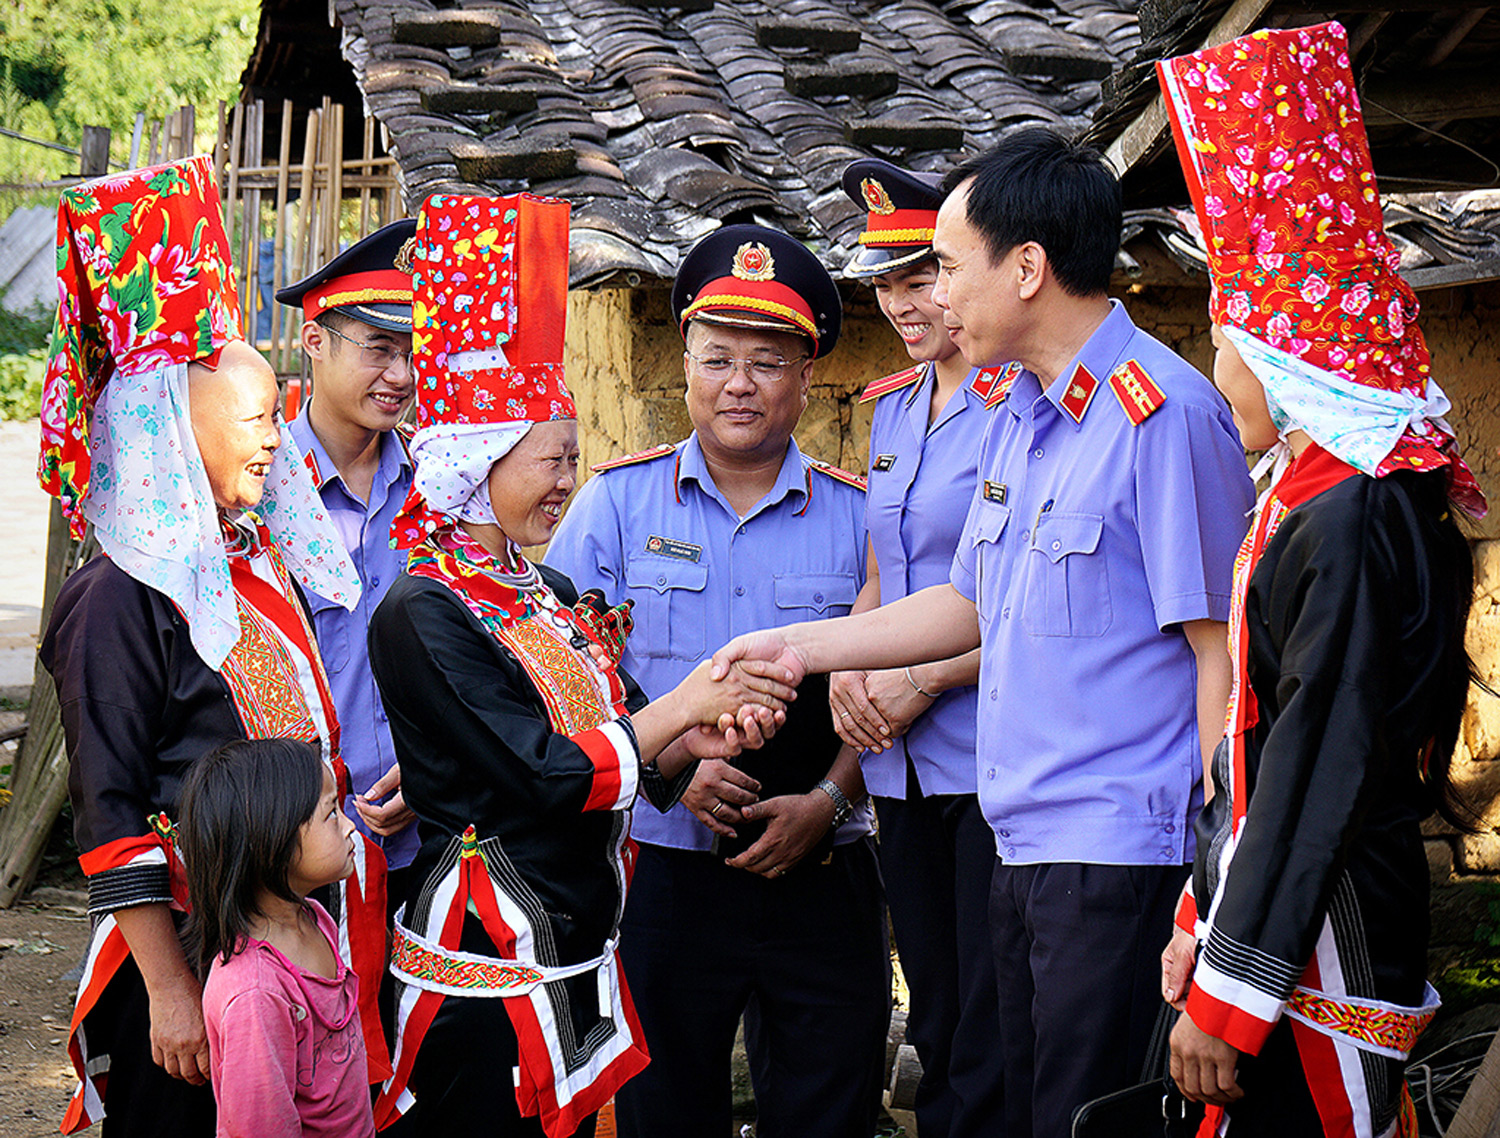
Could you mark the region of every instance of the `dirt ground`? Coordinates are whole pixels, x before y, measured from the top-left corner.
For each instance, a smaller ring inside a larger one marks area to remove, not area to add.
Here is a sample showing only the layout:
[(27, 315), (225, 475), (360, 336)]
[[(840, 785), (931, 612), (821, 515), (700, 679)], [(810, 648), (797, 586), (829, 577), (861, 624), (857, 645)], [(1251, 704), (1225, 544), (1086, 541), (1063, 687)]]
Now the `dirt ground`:
[(85, 914), (86, 896), (80, 889), (38, 888), (11, 910), (0, 910), (0, 1133), (9, 1138), (35, 1138), (56, 1133), (75, 1081), (66, 1051), (66, 1035), (77, 980), (63, 977), (80, 964), (88, 939), (89, 924)]

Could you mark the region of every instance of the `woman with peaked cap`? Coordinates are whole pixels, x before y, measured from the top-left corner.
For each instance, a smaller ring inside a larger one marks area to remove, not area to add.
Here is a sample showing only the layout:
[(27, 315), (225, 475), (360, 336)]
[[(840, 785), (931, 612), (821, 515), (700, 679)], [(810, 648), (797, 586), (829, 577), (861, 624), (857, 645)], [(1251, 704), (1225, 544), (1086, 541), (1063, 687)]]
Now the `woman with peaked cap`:
[[(906, 1032), (922, 1060), (923, 1073), (914, 1101), (923, 1138), (1003, 1134), (1004, 1102), (996, 988), (985, 919), (995, 840), (977, 801), (975, 747), (978, 650), (953, 659), (888, 671), (838, 673), (830, 684), (835, 725), (846, 742), (863, 750), (862, 770), (879, 818), (879, 851), (893, 931), (912, 998)], [(930, 241), (943, 196), (935, 177), (912, 173), (876, 158), (851, 163), (843, 177), (844, 192), (867, 210), (867, 225), (844, 275), (867, 281), (916, 365), (869, 384), (860, 402), (875, 402), (869, 450), (867, 502), (868, 579), (852, 611), (866, 611), (948, 579), (956, 544), (975, 491), (980, 441), (1012, 378), (1008, 369), (973, 370), (958, 350), (931, 295), (938, 269)]]
[(371, 656), (422, 841), (392, 947), (398, 1009), (396, 1068), (376, 1107), (377, 1125), (411, 1135), (447, 1134), (480, 1124), (489, 1135), (592, 1135), (595, 1114), (648, 1059), (617, 957), (618, 928), (631, 866), (630, 813), (639, 791), (661, 810), (674, 804), (694, 772), (686, 739), (722, 722), (732, 747), (741, 728), (754, 741), (793, 690), (763, 676), (790, 676), (777, 666), (712, 685), (705, 663), (673, 690), (650, 704), (617, 664), (630, 626), (628, 605), (609, 609), (596, 592), (580, 600), (566, 576), (528, 561), (520, 549), (548, 541), (575, 482), (578, 453), (574, 404), (562, 380), (569, 209), (565, 202), (522, 195), (508, 198), (433, 197), (422, 207), (415, 247), (414, 362), (418, 381), (414, 487), (392, 534), (410, 553), (406, 574), (393, 586), (371, 622)]
[[(288, 737), (320, 742), (326, 760), (339, 772), (338, 723), (298, 585), (353, 606), (360, 587), (295, 447), (285, 444), (272, 369), (240, 338), (239, 309), (211, 163), (197, 158), (93, 182), (64, 192), (59, 211), (59, 308), (42, 414), (41, 484), (60, 499), (76, 538), (91, 523), (104, 555), (82, 567), (63, 584), (41, 646), (41, 658), (57, 685), (70, 764), (70, 790), (94, 928), (72, 1022), (69, 1051), (81, 1080), (62, 1127), (67, 1133), (104, 1118), (108, 1134), (209, 1134), (215, 1126), (199, 981), (187, 964), (177, 932), (187, 895), (170, 823), (186, 768), (218, 745), (237, 738)], [(370, 1002), (365, 1027), (373, 1077), (388, 1073), (373, 1000), (384, 961), (383, 867), (378, 850), (359, 846), (357, 876), (337, 899), (351, 958)]]
[(1450, 404), (1433, 380), (1411, 288), (1396, 274), (1397, 257), (1384, 229), (1343, 28), (1329, 24), (1252, 35), (1158, 65), (1178, 147), (1209, 254), (1216, 383), (1231, 403), (1246, 447), (1268, 450), (1275, 470), (1237, 562), (1230, 635), (1235, 674), (1227, 730), (1214, 764), (1215, 795), (1199, 820), (1197, 864), (1164, 962), (1163, 995), (1186, 1009), (1172, 1035), (1172, 1073), (1187, 1096), (1210, 1104), (1203, 1134), (1369, 1136), (1416, 1134), (1416, 1119), (1403, 1080), (1403, 1064), (1439, 1002), (1426, 980), (1429, 876), (1419, 824), (1434, 807), (1464, 824), (1447, 772), (1471, 675), (1463, 640), (1472, 591), (1472, 558), (1452, 511), (1482, 516), (1485, 503), (1443, 417)]

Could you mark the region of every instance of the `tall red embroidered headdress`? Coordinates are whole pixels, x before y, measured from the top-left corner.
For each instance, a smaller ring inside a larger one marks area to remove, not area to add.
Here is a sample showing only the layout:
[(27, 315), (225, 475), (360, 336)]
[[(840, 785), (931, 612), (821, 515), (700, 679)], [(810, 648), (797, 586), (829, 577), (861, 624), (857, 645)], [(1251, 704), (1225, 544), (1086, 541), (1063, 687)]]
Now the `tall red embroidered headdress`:
[[(1343, 27), (1329, 23), (1296, 29), (1266, 30), (1157, 65), (1181, 161), (1207, 249), (1212, 280), (1211, 318), (1226, 330), (1266, 386), (1273, 416), (1290, 420), (1351, 465), (1377, 477), (1397, 469), (1450, 468), (1454, 501), (1476, 515), (1484, 512), (1483, 498), (1442, 419), (1448, 403), (1431, 379), (1429, 354), (1417, 322), (1418, 301), (1397, 270), (1400, 257), (1387, 237)], [(1284, 396), (1267, 375), (1310, 379), (1322, 398)], [(1353, 438), (1330, 438), (1347, 434), (1357, 414), (1365, 417)]]
[(508, 197), (432, 196), (420, 209), (414, 245), (413, 366), (417, 383), (417, 431), (412, 447), (417, 466), (412, 492), (392, 526), (393, 542), (402, 547), (413, 545), (448, 519), (492, 520), (483, 487), (489, 468), (536, 422), (577, 417), (563, 374), (570, 205), (565, 201), (522, 194)]

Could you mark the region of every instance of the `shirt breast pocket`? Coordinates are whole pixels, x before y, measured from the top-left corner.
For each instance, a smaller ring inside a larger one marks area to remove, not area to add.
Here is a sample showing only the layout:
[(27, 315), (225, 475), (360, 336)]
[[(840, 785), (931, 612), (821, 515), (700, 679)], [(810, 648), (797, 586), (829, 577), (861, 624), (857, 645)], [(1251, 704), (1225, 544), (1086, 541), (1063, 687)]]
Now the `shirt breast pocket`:
[(359, 618), (350, 614), (337, 603), (309, 593), (307, 597), (318, 651), (326, 671), (334, 675), (341, 673), (348, 664), (350, 656), (349, 634), (349, 623)]
[(1080, 513), (1046, 513), (1039, 519), (1029, 552), (1023, 614), (1027, 631), (1036, 636), (1100, 636), (1106, 631), (1112, 619), (1106, 555), (1101, 548), (1103, 516)]
[(703, 655), (706, 645), (702, 594), (707, 582), (708, 568), (705, 564), (639, 555), (628, 562), (626, 568), (626, 585), (636, 605), (633, 615), (635, 627), (629, 641), (630, 648), (638, 655), (649, 658), (697, 659)]
[(1009, 520), (1010, 507), (995, 502), (983, 501), (977, 505), (977, 511), (969, 528), (967, 538), (972, 549), (972, 566), (975, 585), (975, 597), (980, 615), (987, 620), (994, 620), (1000, 616), (1001, 589), (998, 568), (1000, 553), (999, 543)]
[(857, 595), (855, 574), (851, 573), (811, 573), (807, 574), (777, 574), (774, 578), (774, 596), (781, 624), (847, 615)]

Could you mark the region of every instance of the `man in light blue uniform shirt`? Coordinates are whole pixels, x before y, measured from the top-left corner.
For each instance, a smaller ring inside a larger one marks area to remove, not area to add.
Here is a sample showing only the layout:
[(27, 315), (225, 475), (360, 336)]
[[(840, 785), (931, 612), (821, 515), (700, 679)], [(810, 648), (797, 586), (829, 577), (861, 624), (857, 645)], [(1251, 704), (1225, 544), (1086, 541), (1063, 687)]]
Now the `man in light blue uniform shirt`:
[(1097, 155), (1045, 129), (1018, 131), (950, 175), (933, 242), (941, 269), (935, 295), (956, 343), (972, 364), (991, 366), (1014, 359), (1023, 365), (983, 440), (978, 483), (948, 583), (855, 618), (758, 634), (718, 655), (779, 657), (807, 668), (888, 666), (946, 656), (980, 643), (977, 764), (979, 800), (997, 842), (989, 912), (1000, 1000), (1009, 1138), (1066, 1138), (1079, 1105), (1137, 1082), (1160, 1003), (1160, 952), (1193, 850), (1189, 828), (1201, 802), (1202, 771), (1222, 733), (1229, 681), (1226, 629), (1232, 565), (1254, 495), (1229, 410), (1205, 378), (1135, 326), (1106, 293), (1121, 226), (1119, 186)]
[(355, 825), (382, 846), (392, 878), (388, 899), (405, 897), (400, 875), (420, 847), (413, 816), (400, 797), (400, 774), (386, 716), (370, 667), (366, 637), (369, 619), (405, 564), (405, 556), (391, 548), (390, 525), (412, 485), (412, 464), (395, 429), (415, 390), (410, 365), (412, 315), (410, 266), (396, 267), (401, 248), (414, 236), (415, 221), (395, 222), (361, 240), (314, 274), (278, 292), (277, 300), (303, 310), (301, 338), (313, 378), (312, 396), (288, 428), (311, 469), (324, 504), (351, 557), (364, 587), (357, 607), (351, 612), (315, 594), (308, 595), (316, 636), (340, 719), (342, 756), (349, 773)]
[[(616, 1116), (621, 1138), (696, 1138), (730, 1131), (730, 1055), (739, 1018), (745, 1018), (761, 1138), (870, 1138), (878, 1111), (890, 988), (885, 921), (868, 811), (853, 750), (841, 747), (829, 720), (826, 681), (804, 683), (783, 727), (764, 750), (735, 759), (762, 782), (759, 802), (718, 777), (714, 762), (703, 763), (683, 802), (666, 815), (637, 810), (631, 828), (640, 849), (621, 931), (621, 956), (653, 1062), (616, 1095)], [(649, 695), (668, 691), (725, 639), (759, 626), (845, 615), (863, 582), (863, 498), (860, 480), (804, 457), (790, 435), (806, 403), (813, 358), (828, 352), (837, 336), (841, 305), (829, 275), (804, 247), (786, 235), (757, 226), (731, 226), (706, 238), (684, 259), (672, 301), (686, 340), (687, 403), (695, 432), (685, 441), (607, 464), (581, 489), (548, 548), (547, 563), (567, 573), (580, 589), (600, 588), (611, 602), (634, 600), (634, 626), (622, 662)]]

